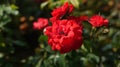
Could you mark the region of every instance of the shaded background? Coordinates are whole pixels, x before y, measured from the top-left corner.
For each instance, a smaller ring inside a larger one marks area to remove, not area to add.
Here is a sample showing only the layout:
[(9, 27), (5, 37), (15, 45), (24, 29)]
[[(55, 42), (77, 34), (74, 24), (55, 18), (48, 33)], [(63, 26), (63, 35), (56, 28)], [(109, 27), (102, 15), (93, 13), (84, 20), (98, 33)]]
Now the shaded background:
[[(0, 67), (120, 67), (120, 1), (118, 0), (0, 0)], [(97, 30), (94, 34), (93, 38), (91, 39), (89, 35), (92, 27), (87, 23), (84, 23), (85, 27), (83, 37), (84, 35), (84, 40), (83, 45), (80, 49), (64, 54), (59, 54), (59, 52), (55, 52), (51, 50), (50, 46), (48, 46), (46, 36), (43, 35), (43, 31), (34, 30), (32, 25), (34, 21), (35, 21), (40, 17), (50, 18), (52, 14), (50, 14), (53, 9), (62, 5), (65, 1), (68, 1), (73, 4), (75, 8), (73, 13), (71, 14), (77, 16), (84, 15), (93, 16), (91, 15), (99, 14), (109, 19), (109, 23), (108, 28), (104, 28), (104, 27)]]

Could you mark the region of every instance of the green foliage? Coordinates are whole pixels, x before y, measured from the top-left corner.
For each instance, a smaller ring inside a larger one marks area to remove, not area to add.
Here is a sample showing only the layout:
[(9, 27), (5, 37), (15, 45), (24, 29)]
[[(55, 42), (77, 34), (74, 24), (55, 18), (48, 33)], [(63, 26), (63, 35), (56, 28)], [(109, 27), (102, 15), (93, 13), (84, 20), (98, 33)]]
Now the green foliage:
[[(35, 0), (7, 0), (2, 2), (0, 0), (0, 67), (119, 67), (120, 65), (120, 19), (120, 11), (120, 2), (118, 2), (118, 0), (71, 0), (47, 0), (39, 2), (35, 2)], [(75, 8), (74, 13), (71, 14), (77, 16), (82, 15), (86, 15), (90, 16), (95, 14), (99, 14), (109, 19), (109, 24), (107, 28), (103, 27), (98, 29), (94, 29), (86, 22), (83, 23), (83, 24), (85, 28), (83, 33), (84, 38), (84, 42), (81, 48), (77, 50), (75, 50), (65, 54), (61, 54), (58, 52), (52, 51), (51, 48), (47, 42), (48, 38), (44, 35), (43, 36), (43, 31), (37, 31), (33, 29), (32, 24), (37, 18), (42, 17), (50, 18), (52, 14), (50, 14), (53, 9), (58, 7), (62, 5), (62, 4), (67, 1), (74, 5)]]

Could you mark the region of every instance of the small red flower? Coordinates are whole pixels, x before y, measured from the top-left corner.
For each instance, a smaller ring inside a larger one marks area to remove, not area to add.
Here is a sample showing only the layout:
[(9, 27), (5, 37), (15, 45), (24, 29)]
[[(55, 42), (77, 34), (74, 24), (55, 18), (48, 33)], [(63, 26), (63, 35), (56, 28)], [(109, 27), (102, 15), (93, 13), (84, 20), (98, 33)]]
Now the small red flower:
[(35, 21), (33, 24), (33, 28), (39, 30), (43, 29), (44, 28), (48, 25), (48, 19), (44, 18), (39, 18), (36, 23)]
[(51, 13), (54, 18), (53, 21), (57, 19), (62, 19), (65, 15), (70, 14), (73, 10), (73, 5), (72, 4), (68, 4), (68, 2), (67, 2), (62, 6), (53, 10), (52, 13)]
[(68, 19), (70, 20), (65, 19), (67, 20), (58, 20), (51, 25), (53, 26), (50, 26), (46, 27), (46, 29), (44, 33), (48, 36), (48, 41), (49, 45), (53, 48), (51, 49), (54, 50), (60, 51), (60, 53), (65, 53), (70, 51), (73, 50), (80, 48), (80, 47), (82, 44), (83, 39), (82, 36), (82, 29), (83, 29), (82, 25), (78, 24), (76, 21), (72, 20)]
[(89, 21), (92, 26), (95, 27), (107, 26), (108, 24), (108, 20), (104, 18), (103, 17), (98, 15), (95, 15), (91, 17)]

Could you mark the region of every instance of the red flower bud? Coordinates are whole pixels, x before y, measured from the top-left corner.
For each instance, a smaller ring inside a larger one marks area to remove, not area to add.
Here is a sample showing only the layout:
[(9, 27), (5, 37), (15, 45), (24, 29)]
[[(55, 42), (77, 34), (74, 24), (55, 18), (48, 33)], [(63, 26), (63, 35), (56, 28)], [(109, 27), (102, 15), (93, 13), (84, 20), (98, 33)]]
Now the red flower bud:
[(39, 30), (40, 30), (44, 28), (48, 25), (48, 19), (44, 18), (39, 18), (38, 21), (33, 23), (33, 28)]
[(108, 24), (108, 20), (104, 18), (103, 17), (98, 15), (95, 15), (91, 17), (89, 21), (92, 26), (95, 27), (107, 26)]

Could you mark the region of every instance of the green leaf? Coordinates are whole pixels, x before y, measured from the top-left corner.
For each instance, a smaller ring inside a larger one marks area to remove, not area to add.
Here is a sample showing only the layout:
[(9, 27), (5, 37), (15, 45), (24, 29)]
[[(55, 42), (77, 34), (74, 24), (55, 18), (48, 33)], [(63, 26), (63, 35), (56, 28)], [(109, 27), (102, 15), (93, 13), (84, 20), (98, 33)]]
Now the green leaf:
[(42, 9), (47, 6), (49, 2), (48, 1), (46, 1), (44, 2), (40, 5), (41, 10)]
[(41, 66), (43, 59), (42, 57), (38, 62), (35, 67), (41, 67)]
[(3, 16), (3, 10), (0, 6), (0, 17)]
[(10, 5), (12, 9), (18, 9), (18, 7), (14, 4), (12, 4)]
[(93, 63), (99, 63), (100, 59), (99, 61), (99, 57), (94, 54), (90, 53), (87, 55), (88, 62), (89, 61)]
[(19, 46), (25, 46), (27, 44), (22, 41), (16, 40), (17, 41), (13, 41), (13, 43)]
[(58, 60), (60, 67), (66, 67), (65, 58), (66, 54), (60, 54), (60, 56)]
[(88, 52), (88, 49), (85, 48), (84, 43), (81, 47), (81, 48), (83, 51)]
[(42, 42), (46, 42), (48, 40), (47, 36), (43, 35), (42, 34), (39, 38), (39, 41)]
[(77, 8), (79, 8), (80, 2), (79, 4), (79, 0), (68, 0)]

